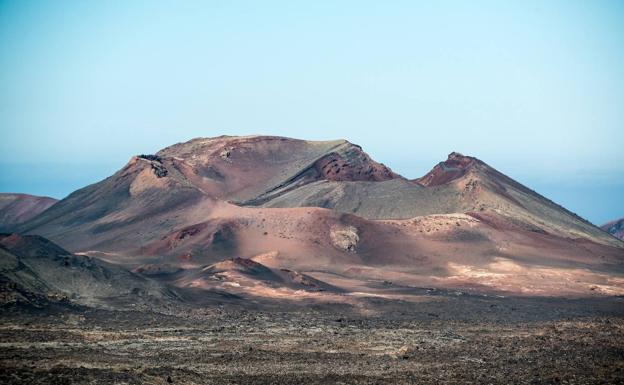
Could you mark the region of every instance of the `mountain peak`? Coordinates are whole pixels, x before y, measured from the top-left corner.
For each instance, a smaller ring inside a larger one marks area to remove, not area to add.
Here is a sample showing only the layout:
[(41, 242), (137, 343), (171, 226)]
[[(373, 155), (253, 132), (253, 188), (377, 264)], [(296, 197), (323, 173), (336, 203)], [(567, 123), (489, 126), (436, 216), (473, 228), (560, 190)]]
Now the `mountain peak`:
[(448, 155), (447, 160), (439, 163), (428, 173), (422, 177), (415, 180), (420, 184), (426, 186), (436, 186), (448, 183), (465, 175), (470, 169), (479, 164), (484, 164), (476, 158), (470, 156), (466, 156), (458, 152), (453, 151)]
[(444, 163), (448, 166), (453, 166), (451, 165), (460, 166), (466, 166), (471, 165), (477, 163), (484, 163), (475, 157), (464, 155), (461, 153), (453, 151), (448, 155), (447, 159)]
[(458, 152), (454, 151), (449, 154), (447, 159), (458, 158), (458, 157), (461, 158), (465, 157), (464, 155)]
[(617, 238), (624, 240), (624, 218), (620, 218), (620, 219), (612, 221), (601, 226), (601, 228), (605, 231), (609, 233)]

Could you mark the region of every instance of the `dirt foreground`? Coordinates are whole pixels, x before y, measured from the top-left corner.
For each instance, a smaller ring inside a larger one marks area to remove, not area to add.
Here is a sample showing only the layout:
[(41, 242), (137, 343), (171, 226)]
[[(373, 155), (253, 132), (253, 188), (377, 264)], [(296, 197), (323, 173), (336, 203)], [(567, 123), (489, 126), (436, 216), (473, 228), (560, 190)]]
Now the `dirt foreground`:
[(124, 312), (87, 309), (3, 310), (0, 322), (0, 383), (5, 384), (464, 384), (528, 384), (541, 383), (564, 384), (624, 384), (624, 308), (622, 299), (595, 300), (591, 302), (554, 300), (474, 299), (468, 298), (428, 303), (411, 310), (395, 305), (381, 304), (382, 312), (364, 315), (343, 309), (296, 309), (285, 312), (236, 310), (220, 307), (181, 312), (175, 316), (144, 312)]

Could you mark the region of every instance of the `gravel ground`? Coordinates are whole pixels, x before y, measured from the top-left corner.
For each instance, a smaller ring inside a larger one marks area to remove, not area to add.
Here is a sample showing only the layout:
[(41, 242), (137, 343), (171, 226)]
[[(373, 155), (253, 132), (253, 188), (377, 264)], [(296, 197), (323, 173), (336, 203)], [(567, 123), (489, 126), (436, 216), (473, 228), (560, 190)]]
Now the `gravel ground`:
[(3, 310), (0, 322), (0, 384), (393, 384), (527, 384), (542, 383), (565, 384), (624, 384), (624, 308), (620, 299), (603, 303), (494, 300), (487, 302), (463, 299), (459, 301), (443, 301), (408, 310), (394, 307), (366, 316), (346, 311), (303, 308), (286, 311), (250, 311), (216, 307), (180, 312), (174, 316), (145, 312), (127, 312), (86, 309)]

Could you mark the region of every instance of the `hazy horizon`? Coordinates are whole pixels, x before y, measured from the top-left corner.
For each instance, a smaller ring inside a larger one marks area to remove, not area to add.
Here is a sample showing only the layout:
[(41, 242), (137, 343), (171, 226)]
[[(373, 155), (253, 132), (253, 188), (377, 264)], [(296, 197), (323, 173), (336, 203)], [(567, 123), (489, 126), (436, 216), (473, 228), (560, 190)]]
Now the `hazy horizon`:
[(359, 145), (376, 160), (409, 178), (420, 177), (453, 150), (480, 158), (497, 169), (596, 224), (624, 216), (624, 150), (624, 4), (614, 1), (563, 1), (508, 4), (486, 1), (467, 3), (449, 1), (432, 4), (397, 1), (383, 6), (373, 2), (318, 2), (296, 5), (289, 2), (130, 2), (0, 2), (0, 126), (4, 140), (0, 144), (0, 192), (20, 192), (61, 198), (78, 188), (99, 181), (122, 167), (133, 154), (152, 153), (166, 146), (200, 136), (267, 134), (313, 140), (346, 139)]

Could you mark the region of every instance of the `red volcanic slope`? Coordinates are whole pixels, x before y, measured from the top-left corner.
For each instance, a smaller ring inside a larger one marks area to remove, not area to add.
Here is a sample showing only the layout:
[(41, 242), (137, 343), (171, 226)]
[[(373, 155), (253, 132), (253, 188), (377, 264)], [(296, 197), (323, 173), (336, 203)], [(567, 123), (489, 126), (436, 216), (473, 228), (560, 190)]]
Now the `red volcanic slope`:
[(607, 232), (619, 239), (624, 240), (624, 218), (620, 218), (622, 219), (615, 220), (605, 224), (601, 226), (602, 229)]
[(0, 193), (0, 231), (9, 231), (17, 225), (22, 223), (32, 218), (41, 213), (58, 201), (54, 198), (24, 194), (4, 193)]
[(402, 178), (381, 164), (375, 162), (358, 147), (344, 140), (315, 142), (276, 137), (253, 137), (236, 137), (200, 138), (168, 147), (154, 155), (133, 157), (125, 167), (107, 179), (74, 192), (49, 211), (21, 226), (20, 231), (42, 234), (74, 250), (121, 248), (144, 246), (172, 232), (211, 219), (211, 211), (227, 202), (265, 202), (283, 194), (319, 180), (341, 180), (376, 181)]
[(314, 142), (280, 137), (255, 136), (247, 137), (225, 137), (200, 138), (171, 146), (159, 151), (156, 155), (167, 169), (179, 173), (188, 181), (211, 197), (236, 202), (265, 202), (280, 194), (319, 180), (336, 181), (382, 181), (401, 177), (382, 164), (375, 162), (358, 146), (343, 140)]

